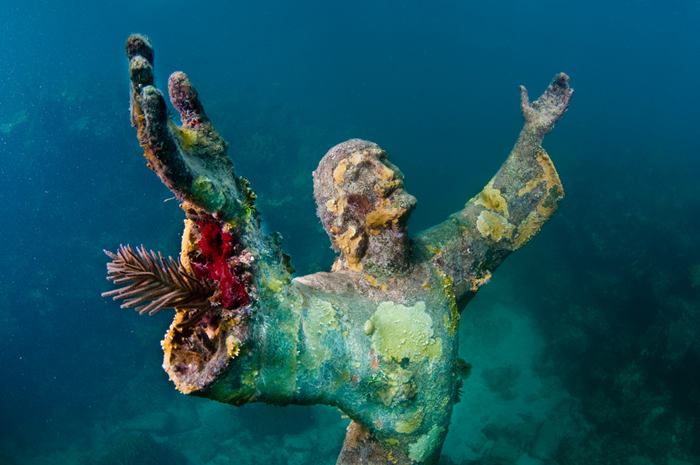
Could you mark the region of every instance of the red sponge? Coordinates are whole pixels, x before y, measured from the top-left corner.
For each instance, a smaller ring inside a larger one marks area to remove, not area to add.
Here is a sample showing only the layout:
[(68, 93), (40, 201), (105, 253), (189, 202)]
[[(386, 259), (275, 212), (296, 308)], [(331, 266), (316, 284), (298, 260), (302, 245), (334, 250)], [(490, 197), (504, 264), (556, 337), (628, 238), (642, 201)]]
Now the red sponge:
[(248, 304), (250, 299), (244, 285), (236, 274), (234, 266), (235, 261), (235, 252), (240, 249), (240, 245), (235, 236), (229, 232), (224, 231), (220, 223), (211, 221), (201, 221), (197, 223), (200, 233), (198, 244), (200, 251), (200, 255), (191, 261), (193, 271), (198, 278), (214, 281), (218, 284), (218, 296), (221, 304), (224, 308), (231, 309), (240, 307)]

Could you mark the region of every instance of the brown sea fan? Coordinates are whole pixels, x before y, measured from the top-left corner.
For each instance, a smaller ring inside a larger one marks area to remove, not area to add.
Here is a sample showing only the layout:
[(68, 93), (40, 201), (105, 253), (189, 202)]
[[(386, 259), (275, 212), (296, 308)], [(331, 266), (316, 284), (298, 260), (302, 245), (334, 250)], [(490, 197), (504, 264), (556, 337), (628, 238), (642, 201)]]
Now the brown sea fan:
[(111, 297), (115, 300), (124, 299), (121, 308), (134, 308), (141, 314), (147, 313), (152, 315), (164, 308), (173, 308), (204, 309), (211, 305), (209, 299), (216, 291), (213, 284), (200, 280), (183, 269), (181, 265), (171, 257), (164, 258), (162, 254), (146, 249), (142, 246), (135, 249), (128, 245), (121, 245), (117, 252), (103, 251), (111, 260), (107, 265), (107, 279), (118, 285), (127, 284), (120, 288), (102, 293), (102, 297)]

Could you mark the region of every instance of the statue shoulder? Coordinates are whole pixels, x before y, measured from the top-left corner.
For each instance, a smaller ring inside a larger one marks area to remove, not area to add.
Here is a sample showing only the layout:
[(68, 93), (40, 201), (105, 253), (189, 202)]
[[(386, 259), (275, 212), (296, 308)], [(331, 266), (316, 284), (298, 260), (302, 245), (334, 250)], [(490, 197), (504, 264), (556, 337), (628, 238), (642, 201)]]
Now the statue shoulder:
[(356, 292), (358, 287), (358, 282), (360, 278), (359, 274), (354, 272), (318, 272), (294, 278), (292, 284), (299, 287), (312, 289), (318, 291), (333, 293), (347, 293)]

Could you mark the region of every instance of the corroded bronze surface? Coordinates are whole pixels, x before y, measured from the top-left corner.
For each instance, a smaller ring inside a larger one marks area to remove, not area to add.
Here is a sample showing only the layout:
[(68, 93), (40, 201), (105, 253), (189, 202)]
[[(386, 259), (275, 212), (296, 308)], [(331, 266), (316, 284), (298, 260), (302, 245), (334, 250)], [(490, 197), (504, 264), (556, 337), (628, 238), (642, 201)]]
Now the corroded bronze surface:
[(214, 129), (185, 73), (173, 73), (167, 86), (174, 106), (180, 112), (182, 127), (168, 120), (164, 97), (153, 85), (153, 50), (145, 37), (134, 34), (127, 43), (132, 85), (132, 118), (148, 164), (179, 199), (187, 217), (180, 259), (183, 270), (218, 286), (208, 309), (177, 308), (175, 319), (162, 343), (165, 354), (164, 367), (179, 391), (238, 405), (248, 402), (326, 404), (338, 407), (352, 419), (338, 464), (436, 463), (467, 364), (457, 358), (459, 313), (506, 256), (529, 241), (555, 211), (564, 193), (558, 175), (540, 142), (567, 109), (572, 92), (565, 74), (557, 75), (541, 97), (531, 103), (521, 87), (521, 108), (526, 122), (509, 157), (483, 190), (445, 221), (411, 238), (405, 225), (416, 200), (404, 190), (403, 175), (377, 144), (353, 138), (328, 150), (313, 175), (318, 214), (338, 256), (331, 271), (293, 278), (277, 236), (265, 234), (260, 226), (254, 195), (246, 180), (235, 175), (223, 138)]

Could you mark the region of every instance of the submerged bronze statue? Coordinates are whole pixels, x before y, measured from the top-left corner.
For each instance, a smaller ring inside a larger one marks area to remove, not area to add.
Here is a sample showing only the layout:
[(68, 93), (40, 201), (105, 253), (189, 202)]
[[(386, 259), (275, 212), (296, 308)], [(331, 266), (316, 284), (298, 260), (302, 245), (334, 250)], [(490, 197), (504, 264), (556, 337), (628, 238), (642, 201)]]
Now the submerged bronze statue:
[(335, 406), (352, 418), (337, 464), (432, 464), (438, 460), (466, 364), (457, 358), (459, 313), (503, 259), (529, 241), (553, 213), (564, 194), (556, 170), (540, 143), (566, 110), (572, 93), (566, 74), (557, 75), (541, 97), (532, 103), (521, 86), (521, 108), (526, 122), (510, 155), (490, 182), (459, 211), (440, 224), (410, 238), (405, 226), (416, 200), (403, 189), (403, 175), (376, 143), (355, 139), (336, 145), (324, 156), (313, 175), (318, 214), (337, 254), (332, 270), (294, 278), (276, 235), (264, 234), (254, 203), (256, 197), (245, 179), (237, 176), (226, 153), (226, 144), (210, 122), (187, 76), (179, 71), (169, 77), (169, 97), (181, 116), (181, 127), (168, 119), (165, 98), (153, 85), (153, 51), (146, 37), (133, 34), (127, 42), (132, 88), (130, 113), (149, 166), (178, 198), (187, 218), (178, 262), (142, 249), (121, 248), (111, 256), (108, 278), (123, 287), (105, 294), (124, 301), (123, 306), (151, 312), (168, 307), (175, 308), (175, 318), (162, 343), (165, 369), (179, 391), (237, 405), (252, 402), (311, 404), (318, 403)]

